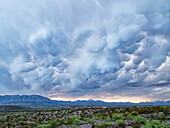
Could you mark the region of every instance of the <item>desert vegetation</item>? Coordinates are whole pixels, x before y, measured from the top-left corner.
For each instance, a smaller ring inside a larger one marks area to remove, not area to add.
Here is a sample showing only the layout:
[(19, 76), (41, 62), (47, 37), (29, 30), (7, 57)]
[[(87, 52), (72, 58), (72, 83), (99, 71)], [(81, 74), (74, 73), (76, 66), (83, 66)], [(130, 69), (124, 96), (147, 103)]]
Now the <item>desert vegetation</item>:
[(107, 128), (105, 127), (112, 128), (170, 128), (170, 106), (153, 106), (143, 107), (139, 106), (118, 108), (114, 107), (102, 107), (98, 106), (92, 107), (79, 107), (64, 109), (43, 109), (32, 112), (17, 112), (13, 113), (7, 112), (9, 113), (0, 112), (0, 127), (3, 128), (77, 128)]

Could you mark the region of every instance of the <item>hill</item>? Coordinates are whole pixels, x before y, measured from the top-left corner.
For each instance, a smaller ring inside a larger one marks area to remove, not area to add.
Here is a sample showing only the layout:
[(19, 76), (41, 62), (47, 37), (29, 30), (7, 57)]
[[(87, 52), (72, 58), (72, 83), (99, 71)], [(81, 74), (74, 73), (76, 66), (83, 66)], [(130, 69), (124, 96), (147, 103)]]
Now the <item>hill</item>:
[(53, 101), (48, 98), (38, 95), (3, 95), (5, 96), (0, 96), (0, 105), (53, 105), (55, 104), (54, 101)]
[(170, 105), (170, 101), (164, 101), (146, 102), (135, 103), (129, 102), (106, 102), (99, 100), (86, 100), (68, 101), (64, 101), (52, 100), (48, 98), (38, 95), (3, 95), (5, 96), (0, 96), (0, 105), (25, 105), (40, 106), (47, 105), (51, 106), (55, 106), (59, 105), (60, 106), (78, 106), (95, 105)]

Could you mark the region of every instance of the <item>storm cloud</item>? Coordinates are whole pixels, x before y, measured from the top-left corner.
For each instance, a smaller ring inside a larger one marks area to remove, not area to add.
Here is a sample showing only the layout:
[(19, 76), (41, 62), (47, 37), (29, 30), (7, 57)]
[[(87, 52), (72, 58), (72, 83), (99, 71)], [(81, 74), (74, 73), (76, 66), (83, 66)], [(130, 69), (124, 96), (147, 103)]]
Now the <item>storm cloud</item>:
[(99, 99), (104, 96), (107, 100), (108, 95), (114, 98), (118, 96), (127, 97), (145, 97), (151, 99), (170, 100), (170, 15), (169, 0), (115, 0), (109, 0), (105, 1), (101, 0), (49, 0), (8, 0), (4, 1), (0, 0), (0, 94), (41, 94), (50, 97), (86, 97)]

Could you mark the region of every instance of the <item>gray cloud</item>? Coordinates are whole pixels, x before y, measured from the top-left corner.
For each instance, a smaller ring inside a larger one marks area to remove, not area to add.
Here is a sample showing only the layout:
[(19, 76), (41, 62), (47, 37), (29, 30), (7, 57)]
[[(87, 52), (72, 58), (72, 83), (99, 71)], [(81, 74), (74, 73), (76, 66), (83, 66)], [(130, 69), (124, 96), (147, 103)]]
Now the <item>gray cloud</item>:
[[(27, 0), (8, 0), (0, 4), (0, 88), (0, 94), (19, 93), (21, 89), (23, 93), (40, 93), (46, 95), (53, 95), (57, 96), (61, 93), (69, 96), (84, 96), (88, 94), (100, 95), (102, 93), (109, 93), (114, 96), (119, 95), (129, 96), (136, 95), (131, 91), (136, 91), (141, 96), (151, 92), (152, 96), (148, 94), (148, 98), (156, 98), (160, 95), (160, 99), (166, 100), (170, 99), (169, 91), (170, 75), (170, 68), (169, 64), (170, 56), (170, 38), (168, 33), (170, 33), (169, 6), (170, 2), (167, 0), (162, 1), (142, 0), (137, 1), (129, 0), (109, 0), (106, 2), (102, 0), (81, 0), (77, 3), (75, 0), (65, 1), (53, 0), (49, 1), (45, 0), (39, 1)], [(165, 95), (161, 94), (165, 91)], [(149, 89), (151, 91), (144, 91)]]

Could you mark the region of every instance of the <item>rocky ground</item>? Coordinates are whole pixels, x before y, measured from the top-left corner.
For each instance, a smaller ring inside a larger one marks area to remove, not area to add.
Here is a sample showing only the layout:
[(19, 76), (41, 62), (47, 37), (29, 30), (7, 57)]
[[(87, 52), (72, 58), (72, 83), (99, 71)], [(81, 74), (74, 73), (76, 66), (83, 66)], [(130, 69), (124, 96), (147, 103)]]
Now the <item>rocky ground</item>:
[(12, 114), (8, 113), (0, 114), (0, 127), (3, 128), (71, 128), (69, 127), (76, 128), (74, 127), (81, 128), (107, 128), (105, 127), (112, 128), (141, 128), (139, 127), (146, 128), (170, 128), (170, 106), (161, 106), (139, 107), (135, 106), (137, 107), (115, 108), (100, 107), (82, 108), (60, 109), (48, 110), (48, 109), (36, 111), (34, 112), (26, 112), (14, 113)]

